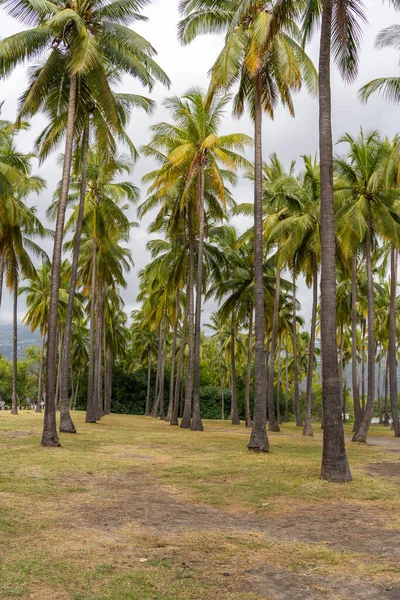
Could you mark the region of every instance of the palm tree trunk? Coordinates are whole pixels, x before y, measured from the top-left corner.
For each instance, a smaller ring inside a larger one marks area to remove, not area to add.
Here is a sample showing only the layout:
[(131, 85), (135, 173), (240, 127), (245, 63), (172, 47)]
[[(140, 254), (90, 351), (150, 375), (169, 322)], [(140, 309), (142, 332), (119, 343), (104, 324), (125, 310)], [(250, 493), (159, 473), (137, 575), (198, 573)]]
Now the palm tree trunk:
[(165, 416), (164, 409), (164, 397), (165, 375), (165, 369), (166, 351), (167, 325), (167, 311), (165, 311), (164, 324), (163, 336), (162, 355), (161, 360), (160, 383), (159, 393), (160, 419), (164, 420)]
[(245, 398), (245, 422), (246, 428), (252, 427), (252, 423), (250, 407), (250, 390), (251, 382), (252, 360), (252, 351), (253, 329), (253, 306), (250, 302), (249, 311), (249, 319), (248, 342), (247, 369), (246, 377)]
[(152, 418), (157, 418), (158, 410), (159, 387), (160, 379), (161, 364), (162, 344), (162, 326), (160, 322), (158, 334), (157, 358), (156, 382), (154, 393), (154, 400), (151, 415)]
[(281, 410), (280, 406), (281, 384), (281, 342), (279, 339), (278, 345), (277, 370), (277, 402), (276, 404), (277, 408), (276, 412), (278, 425), (279, 424), (281, 423)]
[(97, 302), (96, 311), (96, 346), (94, 372), (94, 402), (97, 412), (97, 418), (99, 419), (104, 416), (103, 397), (102, 373), (103, 359), (102, 361), (103, 349), (102, 337), (103, 335), (103, 319), (104, 297), (105, 290), (103, 282), (98, 278)]
[(368, 393), (366, 409), (363, 419), (357, 432), (353, 437), (353, 441), (366, 443), (366, 441), (374, 410), (375, 392), (375, 366), (376, 358), (375, 335), (375, 321), (374, 317), (375, 311), (374, 301), (375, 303), (372, 263), (372, 227), (370, 219), (368, 223), (366, 242), (367, 281), (368, 293)]
[(362, 399), (361, 418), (360, 425), (364, 416), (365, 410), (365, 346), (366, 326), (366, 322), (363, 318), (362, 327), (362, 360), (361, 379)]
[(58, 310), (60, 275), (65, 215), (68, 197), (73, 148), (74, 127), (77, 92), (77, 78), (75, 74), (70, 79), (70, 85), (66, 137), (62, 181), (60, 196), (57, 215), (51, 273), (50, 301), (47, 348), (47, 362), (46, 393), (44, 423), (41, 443), (45, 446), (60, 446), (56, 425), (55, 396), (56, 365), (57, 359), (57, 338)]
[(269, 360), (268, 395), (268, 409), (269, 431), (280, 432), (279, 424), (276, 416), (274, 398), (274, 375), (277, 341), (279, 315), (280, 293), (280, 284), (281, 280), (279, 267), (277, 264), (276, 274), (274, 306), (271, 341), (271, 350)]
[(62, 352), (62, 348), (63, 344), (62, 339), (62, 333), (59, 340), (58, 357), (57, 377), (56, 382), (55, 399), (56, 411), (58, 410), (59, 404), (60, 379), (61, 368)]
[(186, 292), (186, 302), (181, 334), (179, 354), (175, 386), (174, 395), (174, 402), (171, 417), (170, 425), (178, 426), (178, 421), (179, 403), (181, 378), (183, 381), (183, 368), (184, 354), (186, 342), (186, 334), (188, 314), (188, 309), (189, 283)]
[(255, 278), (254, 285), (255, 305), (255, 359), (254, 382), (254, 404), (253, 427), (248, 448), (257, 452), (268, 452), (270, 447), (266, 430), (266, 424), (265, 365), (264, 340), (265, 336), (264, 297), (264, 270), (263, 235), (262, 182), (263, 178), (262, 169), (262, 87), (261, 76), (258, 72), (255, 77), (255, 112), (254, 116), (255, 122), (254, 134), (255, 144), (254, 185), (254, 272)]
[[(344, 326), (342, 321), (340, 328), (340, 335), (339, 358), (339, 369), (340, 391), (340, 395), (341, 407), (343, 407), (343, 365), (344, 343)], [(343, 416), (342, 419), (343, 421)]]
[(13, 370), (12, 393), (12, 405), (11, 414), (18, 414), (18, 398), (17, 391), (18, 369), (18, 277), (16, 268), (14, 265), (14, 278), (13, 301)]
[(43, 370), (44, 366), (45, 339), (45, 336), (43, 333), (41, 343), (40, 361), (39, 365), (38, 388), (38, 394), (35, 412), (40, 413), (42, 412), (41, 404), (42, 394)]
[(333, 4), (332, 0), (325, 0), (323, 6), (319, 65), (320, 145), (321, 179), (321, 233), (322, 255), (321, 278), (321, 330), (323, 367), (323, 451), (321, 473), (321, 479), (342, 482), (351, 480), (351, 475), (347, 459), (341, 413), (337, 356), (336, 329), (336, 250), (333, 183), (333, 155), (331, 101), (331, 52)]
[(90, 323), (89, 361), (88, 370), (88, 386), (87, 399), (86, 422), (91, 423), (97, 423), (97, 407), (95, 403), (94, 388), (94, 369), (95, 353), (96, 333), (95, 322), (96, 304), (97, 272), (97, 244), (95, 239), (93, 239), (92, 264), (91, 298)]
[(79, 385), (82, 369), (82, 367), (80, 367), (78, 373), (77, 382), (76, 386), (74, 399), (73, 404), (73, 410), (77, 409), (76, 408), (77, 399), (78, 397)]
[(2, 251), (0, 259), (0, 306), (1, 308), (2, 298), (3, 285), (4, 277), (4, 254)]
[(189, 276), (187, 300), (188, 306), (188, 358), (187, 365), (184, 407), (183, 414), (180, 427), (189, 429), (191, 426), (192, 400), (193, 392), (193, 376), (194, 354), (194, 268), (194, 244), (192, 218), (189, 213), (188, 220), (189, 259)]
[(391, 412), (393, 423), (394, 432), (396, 437), (400, 437), (400, 423), (398, 411), (397, 367), (396, 352), (397, 341), (396, 322), (396, 307), (397, 285), (397, 271), (398, 255), (397, 250), (393, 245), (391, 252), (391, 284), (390, 305), (389, 328), (389, 350), (388, 354), (389, 366), (390, 390), (390, 396)]
[(70, 365), (69, 363), (70, 369), (70, 373), (71, 391), (71, 400), (74, 396), (74, 381), (73, 374), (72, 363), (70, 359)]
[(175, 364), (176, 352), (178, 329), (179, 321), (180, 291), (178, 287), (176, 294), (176, 312), (174, 325), (172, 347), (171, 363), (170, 378), (170, 383), (169, 402), (167, 416), (165, 421), (170, 422), (171, 419), (174, 400), (174, 391), (175, 369)]
[[(378, 381), (377, 390), (378, 408), (379, 424), (382, 424), (382, 404), (381, 399), (382, 401), (381, 394), (381, 377), (382, 355), (382, 348), (381, 350), (381, 354), (378, 365)], [(378, 352), (379, 354), (379, 350), (378, 348)]]
[(386, 356), (385, 377), (385, 388), (384, 409), (384, 426), (388, 427), (390, 423), (389, 420), (388, 402), (389, 390), (389, 364), (388, 355)]
[(236, 371), (235, 348), (236, 333), (235, 328), (235, 317), (234, 312), (232, 312), (231, 321), (231, 343), (230, 347), (231, 357), (231, 382), (232, 386), (231, 390), (231, 413), (232, 425), (240, 425), (240, 421), (238, 413), (237, 400), (237, 392)]
[(69, 410), (68, 393), (68, 369), (71, 347), (71, 340), (73, 315), (78, 269), (78, 264), (84, 212), (86, 189), (87, 171), (89, 147), (89, 124), (87, 123), (84, 129), (82, 145), (82, 163), (81, 180), (80, 199), (75, 234), (71, 271), (71, 276), (68, 299), (65, 328), (64, 341), (64, 346), (61, 367), (61, 383), (60, 406), (60, 431), (70, 433), (76, 433), (76, 429), (72, 421)]
[(224, 420), (225, 420), (225, 405), (224, 388), (222, 372), (221, 367), (220, 368), (220, 378), (221, 398), (221, 419)]
[(108, 355), (106, 363), (106, 373), (105, 398), (105, 414), (108, 415), (111, 413), (111, 407), (112, 385), (112, 375), (113, 357), (111, 347), (108, 351)]
[(357, 431), (361, 422), (361, 411), (359, 394), (357, 354), (357, 253), (354, 253), (352, 261), (352, 341), (352, 389), (354, 408), (354, 417), (355, 421), (354, 426), (354, 430)]
[(163, 333), (163, 322), (161, 321), (158, 331), (158, 340), (157, 363), (156, 388), (155, 391), (153, 407), (151, 411), (151, 416), (153, 419), (157, 419), (159, 406), (160, 406), (160, 396), (161, 378), (162, 360), (163, 346), (164, 342)]
[(308, 360), (307, 377), (306, 400), (306, 405), (305, 418), (303, 430), (303, 436), (313, 436), (313, 432), (311, 423), (312, 405), (312, 388), (314, 364), (315, 345), (316, 327), (318, 296), (318, 272), (314, 257), (313, 288), (313, 300), (309, 351)]
[(195, 327), (194, 369), (193, 398), (193, 412), (191, 429), (197, 431), (203, 431), (200, 410), (200, 350), (201, 342), (200, 338), (201, 332), (202, 289), (203, 287), (203, 271), (204, 249), (205, 226), (204, 195), (204, 165), (202, 161), (199, 166), (198, 181), (199, 225), (198, 260), (197, 269), (196, 296)]
[(293, 380), (294, 390), (293, 402), (294, 408), (294, 414), (296, 422), (296, 427), (302, 427), (303, 425), (302, 421), (300, 399), (299, 384), (298, 372), (297, 351), (297, 319), (296, 280), (293, 276), (293, 310), (292, 308), (293, 316), (293, 364), (294, 376)]
[(149, 416), (150, 414), (150, 402), (151, 380), (151, 365), (152, 361), (151, 356), (151, 350), (149, 347), (148, 352), (148, 371), (147, 390), (146, 399), (145, 412), (145, 416)]
[(286, 343), (285, 364), (285, 374), (286, 378), (285, 385), (285, 411), (284, 422), (287, 423), (289, 419), (289, 358), (288, 354), (287, 341)]

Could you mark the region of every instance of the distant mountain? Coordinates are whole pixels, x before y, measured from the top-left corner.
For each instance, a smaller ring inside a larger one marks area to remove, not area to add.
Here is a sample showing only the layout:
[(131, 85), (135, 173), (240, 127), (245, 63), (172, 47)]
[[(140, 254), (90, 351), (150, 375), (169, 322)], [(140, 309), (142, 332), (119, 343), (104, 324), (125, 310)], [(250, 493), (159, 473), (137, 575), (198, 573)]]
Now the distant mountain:
[[(32, 334), (29, 328), (21, 325), (18, 328), (18, 358), (22, 358), (24, 356), (24, 352), (27, 347), (34, 346), (40, 346), (41, 340), (39, 332), (37, 331)], [(12, 324), (0, 324), (0, 354), (9, 360), (12, 360), (13, 336), (13, 331)]]

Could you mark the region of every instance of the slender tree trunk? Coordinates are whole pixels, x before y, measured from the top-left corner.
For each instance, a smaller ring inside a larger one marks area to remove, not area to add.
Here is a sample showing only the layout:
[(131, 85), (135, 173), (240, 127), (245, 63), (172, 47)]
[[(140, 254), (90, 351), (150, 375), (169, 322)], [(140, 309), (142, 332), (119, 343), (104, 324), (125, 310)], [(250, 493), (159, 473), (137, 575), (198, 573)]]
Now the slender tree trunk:
[(94, 372), (94, 401), (97, 411), (97, 418), (100, 419), (104, 416), (103, 397), (102, 374), (103, 358), (102, 360), (103, 350), (103, 342), (102, 338), (103, 334), (103, 319), (104, 297), (105, 290), (103, 282), (98, 278), (97, 302), (96, 311), (96, 346)]
[(62, 340), (63, 338), (62, 333), (60, 336), (58, 352), (58, 362), (57, 373), (56, 386), (55, 395), (56, 411), (58, 410), (59, 404), (60, 379), (61, 371), (62, 349), (63, 344)]
[(354, 253), (352, 261), (352, 389), (354, 408), (354, 417), (355, 421), (354, 426), (354, 430), (357, 431), (361, 422), (361, 411), (359, 394), (357, 354), (357, 253)]
[(113, 357), (111, 347), (108, 351), (108, 354), (106, 368), (107, 373), (105, 391), (105, 414), (108, 415), (111, 413), (111, 407), (112, 385), (112, 375)]
[(287, 423), (289, 419), (289, 359), (287, 346), (286, 344), (285, 365), (285, 373), (286, 377), (285, 388), (286, 386), (285, 393), (285, 411), (284, 422)]
[(354, 436), (352, 441), (366, 443), (368, 433), (374, 411), (375, 391), (375, 368), (376, 358), (375, 335), (375, 321), (374, 317), (375, 309), (375, 304), (372, 263), (372, 227), (369, 219), (367, 232), (366, 245), (367, 278), (368, 286), (368, 393), (366, 409), (362, 421), (358, 430)]
[(68, 393), (68, 367), (71, 349), (71, 342), (73, 315), (76, 288), (81, 237), (84, 211), (86, 188), (89, 142), (89, 124), (87, 123), (84, 129), (82, 145), (82, 163), (81, 180), (80, 199), (76, 226), (71, 269), (71, 276), (68, 299), (65, 329), (64, 340), (64, 347), (62, 355), (61, 372), (60, 418), (60, 431), (70, 433), (76, 433), (76, 429), (72, 421), (69, 410)]
[(175, 386), (174, 395), (174, 400), (170, 424), (178, 427), (179, 400), (180, 394), (180, 389), (181, 377), (183, 381), (183, 368), (184, 354), (186, 342), (186, 334), (188, 314), (188, 306), (189, 284), (186, 291), (186, 302), (181, 334), (179, 353)]
[(396, 248), (392, 246), (391, 255), (391, 286), (390, 305), (389, 328), (389, 351), (388, 355), (389, 365), (390, 391), (390, 396), (391, 412), (393, 423), (394, 432), (396, 437), (400, 437), (400, 421), (398, 411), (398, 398), (397, 375), (397, 368), (396, 351), (397, 343), (396, 320), (397, 273), (398, 265), (398, 253)]
[(293, 403), (294, 407), (294, 415), (296, 422), (297, 427), (303, 427), (300, 400), (298, 373), (297, 350), (297, 319), (296, 280), (293, 276), (293, 363), (294, 377), (293, 379), (294, 391)]
[[(150, 415), (153, 419), (157, 417), (158, 409), (157, 400), (158, 402), (159, 386), (160, 376), (161, 360), (162, 338), (161, 322), (158, 329), (157, 359), (156, 380), (155, 384), (154, 395), (154, 399), (152, 409)], [(155, 411), (157, 411), (155, 415), (154, 414)]]
[(340, 337), (339, 358), (339, 369), (340, 389), (340, 393), (341, 407), (343, 407), (343, 365), (344, 343), (344, 326), (342, 321), (341, 326)]
[(41, 343), (40, 361), (39, 365), (38, 388), (38, 394), (36, 406), (36, 411), (34, 412), (40, 413), (42, 412), (41, 404), (42, 394), (43, 372), (44, 366), (45, 340), (45, 336), (43, 333)]
[(146, 399), (145, 412), (145, 416), (149, 416), (150, 414), (150, 402), (151, 380), (151, 362), (152, 364), (151, 355), (151, 350), (149, 347), (148, 352), (148, 373), (147, 390)]
[(179, 319), (180, 295), (180, 291), (178, 287), (176, 294), (176, 311), (174, 327), (173, 333), (172, 352), (171, 361), (170, 384), (169, 402), (168, 411), (166, 419), (167, 423), (171, 421), (173, 407), (174, 401), (174, 392), (175, 370), (175, 363), (178, 331)]
[(93, 240), (92, 261), (91, 301), (90, 320), (90, 332), (89, 353), (88, 376), (87, 408), (86, 413), (86, 423), (97, 423), (97, 407), (95, 403), (94, 386), (94, 369), (95, 355), (96, 333), (95, 325), (96, 305), (97, 272), (97, 244), (95, 239)]
[(164, 405), (164, 398), (165, 376), (165, 367), (166, 353), (166, 349), (167, 327), (168, 329), (167, 320), (167, 311), (165, 310), (164, 324), (163, 333), (163, 341), (162, 350), (160, 378), (159, 397), (160, 415), (160, 419), (165, 420)]
[(248, 342), (247, 367), (246, 379), (245, 396), (245, 424), (247, 428), (252, 427), (252, 423), (250, 407), (250, 392), (251, 382), (252, 360), (252, 351), (253, 329), (253, 306), (250, 302), (249, 311), (249, 319)]
[(0, 306), (1, 308), (2, 299), (2, 295), (4, 276), (4, 254), (2, 250), (0, 258)]
[(377, 390), (378, 408), (379, 424), (382, 424), (382, 412), (381, 391), (381, 375), (382, 357), (380, 357), (378, 365), (378, 381)]
[(186, 373), (185, 397), (183, 414), (180, 427), (188, 429), (191, 427), (191, 422), (193, 387), (194, 346), (194, 250), (193, 227), (191, 215), (189, 213), (188, 218), (189, 262), (189, 276), (187, 300), (188, 306), (188, 357)]
[(73, 403), (73, 410), (77, 409), (76, 408), (77, 399), (78, 399), (79, 384), (82, 371), (82, 367), (80, 367), (78, 372), (77, 385), (76, 383), (75, 395)]
[(363, 419), (365, 411), (365, 345), (366, 327), (366, 323), (363, 318), (362, 327), (362, 359), (361, 380), (362, 398), (361, 421)]
[(236, 335), (235, 326), (235, 317), (234, 312), (232, 312), (231, 319), (231, 344), (230, 348), (231, 356), (231, 382), (232, 386), (231, 397), (231, 413), (232, 425), (240, 425), (240, 421), (238, 413), (237, 400), (237, 392), (236, 371), (235, 348)]
[(220, 378), (221, 398), (221, 419), (224, 420), (225, 420), (225, 406), (224, 387), (222, 373), (221, 366), (220, 368)]
[[(71, 358), (69, 364), (70, 368), (70, 372), (71, 390), (71, 400), (70, 404), (72, 404), (72, 400), (74, 396), (74, 381), (72, 363)], [(69, 407), (70, 409), (70, 406)]]
[(58, 309), (60, 274), (64, 227), (66, 207), (68, 198), (70, 174), (72, 160), (77, 88), (77, 78), (74, 74), (70, 79), (70, 85), (68, 111), (62, 182), (57, 215), (51, 274), (50, 302), (47, 347), (47, 368), (45, 409), (43, 433), (41, 443), (45, 446), (61, 446), (57, 435), (55, 402), (55, 386), (56, 374)]
[(18, 397), (17, 392), (18, 370), (18, 276), (16, 267), (14, 267), (14, 278), (13, 301), (13, 370), (12, 393), (12, 405), (11, 414), (18, 414)]
[(263, 244), (263, 236), (262, 183), (263, 179), (262, 168), (262, 87), (261, 76), (258, 72), (255, 77), (255, 128), (254, 133), (255, 143), (254, 188), (254, 268), (255, 280), (254, 284), (255, 306), (255, 359), (254, 382), (254, 411), (252, 432), (248, 448), (257, 452), (268, 452), (270, 447), (266, 430), (266, 402), (264, 350), (265, 324), (264, 309), (264, 294), (263, 265), (264, 261)]
[(274, 373), (276, 353), (279, 316), (280, 292), (280, 284), (281, 280), (279, 267), (277, 264), (276, 274), (274, 306), (271, 341), (271, 350), (269, 360), (268, 392), (267, 396), (268, 408), (269, 431), (280, 432), (279, 422), (276, 417), (274, 398)]
[(346, 423), (347, 403), (347, 397), (346, 399), (347, 393), (347, 384), (346, 369), (344, 369), (344, 373), (343, 392), (343, 423)]
[(277, 368), (277, 413), (276, 411), (277, 417), (277, 421), (279, 425), (281, 422), (280, 398), (281, 392), (281, 343), (279, 339), (278, 347)]
[(331, 53), (333, 0), (325, 0), (323, 5), (319, 68), (320, 141), (321, 183), (321, 233), (322, 255), (321, 280), (321, 329), (323, 364), (323, 418), (324, 422), (323, 437), (323, 451), (321, 473), (321, 479), (343, 482), (352, 480), (346, 453), (340, 401), (336, 338), (336, 250), (333, 185), (333, 154), (331, 104)]
[(389, 364), (388, 355), (386, 356), (385, 377), (385, 388), (384, 409), (384, 426), (388, 427), (390, 423), (389, 418), (388, 404), (389, 388)]
[(182, 418), (183, 415), (184, 409), (184, 407), (185, 386), (187, 371), (187, 362), (185, 359), (182, 369), (182, 378), (180, 394), (180, 403), (179, 414)]
[(162, 320), (159, 327), (158, 348), (157, 367), (156, 384), (154, 401), (153, 406), (151, 413), (152, 418), (158, 418), (159, 403), (160, 399), (161, 375), (162, 365), (163, 343), (163, 324)]
[[(269, 373), (270, 355), (271, 339), (272, 338), (268, 337), (266, 342), (265, 353), (265, 375), (266, 373), (265, 389), (268, 390), (269, 385)], [(268, 409), (268, 399), (266, 403), (267, 407), (267, 422), (269, 418)]]
[(193, 397), (193, 412), (191, 429), (197, 431), (203, 431), (200, 410), (200, 350), (201, 342), (200, 338), (201, 332), (202, 291), (203, 285), (203, 271), (204, 249), (205, 225), (204, 202), (204, 165), (202, 161), (199, 166), (198, 179), (199, 179), (198, 190), (199, 216), (199, 231), (198, 254), (196, 293), (195, 328), (194, 368)]
[(312, 423), (311, 425), (312, 405), (312, 388), (314, 364), (315, 345), (316, 327), (318, 296), (318, 272), (316, 262), (314, 257), (313, 288), (313, 300), (309, 351), (308, 360), (307, 377), (306, 400), (306, 405), (305, 418), (303, 430), (303, 436), (313, 436)]

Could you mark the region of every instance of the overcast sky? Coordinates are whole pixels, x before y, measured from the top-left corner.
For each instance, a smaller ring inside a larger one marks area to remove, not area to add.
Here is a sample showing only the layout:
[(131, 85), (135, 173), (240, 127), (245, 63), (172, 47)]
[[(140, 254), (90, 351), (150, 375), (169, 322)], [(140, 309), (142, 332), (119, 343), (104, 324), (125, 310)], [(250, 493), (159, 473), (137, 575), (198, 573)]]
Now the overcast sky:
[[(129, 133), (137, 148), (149, 142), (149, 125), (169, 118), (161, 102), (166, 95), (180, 95), (192, 86), (207, 87), (207, 74), (221, 48), (222, 39), (216, 36), (201, 37), (188, 47), (181, 47), (176, 38), (176, 25), (178, 21), (178, 0), (153, 0), (153, 4), (144, 11), (149, 18), (148, 23), (141, 23), (135, 26), (136, 30), (150, 41), (158, 51), (157, 60), (173, 82), (170, 91), (157, 85), (150, 95), (157, 103), (157, 109), (152, 116), (134, 113), (129, 129)], [(367, 130), (379, 129), (386, 135), (392, 136), (399, 131), (400, 108), (374, 97), (367, 105), (360, 105), (357, 96), (358, 88), (375, 77), (399, 75), (399, 57), (394, 50), (375, 51), (374, 40), (381, 29), (395, 23), (400, 23), (400, 16), (377, 0), (367, 0), (369, 25), (365, 31), (359, 78), (353, 86), (345, 86), (335, 70), (333, 76), (333, 112), (334, 134), (336, 139), (345, 131), (356, 133), (360, 126)], [(275, 151), (286, 165), (303, 154), (315, 154), (318, 144), (318, 102), (302, 92), (295, 98), (296, 118), (292, 119), (283, 109), (278, 109), (274, 123), (265, 118), (263, 140), (264, 158)], [(138, 285), (137, 273), (150, 260), (145, 246), (149, 238), (147, 228), (152, 216), (143, 220), (139, 229), (133, 230), (131, 246), (136, 266), (127, 276), (128, 286), (123, 292), (127, 313), (137, 307), (136, 300)], [(5, 101), (1, 115), (3, 119), (15, 119), (16, 101), (26, 86), (25, 68), (20, 68), (8, 79), (0, 84), (0, 101)], [(35, 172), (40, 174), (47, 182), (47, 190), (37, 198), (32, 198), (31, 203), (37, 206), (40, 217), (44, 219), (44, 214), (60, 176), (60, 169), (56, 162), (57, 152), (43, 164), (39, 171), (35, 163)], [(31, 150), (34, 140), (45, 124), (44, 118), (36, 116), (29, 131), (18, 135), (18, 147), (25, 151)], [(228, 111), (223, 127), (224, 131), (247, 133), (252, 136), (252, 124), (247, 117), (239, 121), (232, 118)], [(2, 38), (21, 30), (21, 25), (0, 10), (0, 34)], [(142, 200), (147, 192), (140, 184), (143, 175), (154, 167), (149, 159), (140, 159), (133, 175), (134, 183), (142, 189)], [(237, 202), (252, 201), (252, 189), (248, 182), (243, 182), (234, 190)], [(6, 292), (1, 309), (0, 322), (11, 322), (11, 300)], [(299, 298), (304, 308), (304, 315), (308, 319), (311, 300), (307, 289), (301, 284), (299, 292)], [(134, 79), (126, 78), (123, 91), (133, 93), (146, 93)], [(317, 40), (309, 48), (309, 53), (317, 64), (318, 46)], [(20, 303), (20, 318), (24, 315), (25, 307), (22, 297)], [(204, 312), (204, 322), (208, 319), (211, 306), (207, 306)], [(234, 222), (240, 229), (248, 223)], [(135, 209), (132, 209), (132, 220), (136, 219)], [(46, 242), (46, 248), (51, 255), (51, 249)]]

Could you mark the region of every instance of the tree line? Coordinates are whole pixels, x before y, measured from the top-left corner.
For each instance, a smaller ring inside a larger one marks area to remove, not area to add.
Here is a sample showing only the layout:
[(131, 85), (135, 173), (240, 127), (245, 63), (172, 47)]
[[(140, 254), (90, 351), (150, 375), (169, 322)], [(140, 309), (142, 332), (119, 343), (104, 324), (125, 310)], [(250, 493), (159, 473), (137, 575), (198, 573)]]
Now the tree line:
[[(182, 0), (178, 37), (186, 45), (201, 34), (225, 32), (225, 43), (211, 71), (208, 91), (194, 89), (165, 101), (171, 121), (153, 125), (150, 142), (141, 151), (156, 161), (158, 167), (143, 179), (149, 191), (139, 208), (139, 217), (155, 206), (159, 210), (150, 230), (162, 232), (162, 239), (149, 244), (155, 260), (141, 273), (142, 329), (157, 333), (157, 396), (152, 410), (155, 417), (163, 409), (167, 331), (172, 328), (170, 399), (166, 413), (172, 424), (177, 424), (179, 384), (184, 381), (184, 404), (181, 426), (201, 431), (200, 366), (202, 349), (201, 312), (205, 296), (215, 297), (220, 304), (213, 326), (230, 327), (230, 378), (234, 382), (236, 337), (247, 328), (246, 423), (252, 426), (249, 450), (268, 452), (267, 416), (270, 430), (280, 429), (273, 392), (283, 353), (290, 344), (293, 358), (293, 392), (297, 424), (302, 421), (299, 400), (297, 278), (303, 273), (313, 292), (313, 311), (307, 353), (307, 397), (303, 433), (310, 435), (316, 328), (320, 310), (323, 416), (322, 478), (335, 481), (351, 480), (342, 426), (344, 338), (350, 326), (344, 305), (351, 298), (351, 342), (356, 441), (366, 441), (374, 406), (376, 349), (386, 354), (391, 406), (396, 436), (398, 430), (396, 355), (396, 286), (399, 213), (398, 208), (398, 139), (388, 140), (377, 132), (341, 138), (342, 155), (334, 157), (331, 119), (331, 64), (333, 58), (345, 80), (353, 81), (358, 71), (358, 54), (366, 18), (364, 2), (298, 0), (244, 1)], [(121, 174), (130, 173), (138, 152), (126, 132), (133, 109), (152, 110), (154, 103), (146, 97), (114, 91), (127, 73), (149, 89), (158, 81), (169, 87), (169, 78), (155, 61), (155, 49), (129, 26), (142, 19), (147, 0), (62, 2), (10, 0), (4, 8), (29, 28), (0, 42), (0, 72), (5, 78), (20, 64), (31, 64), (28, 87), (19, 100), (16, 123), (2, 122), (0, 149), (2, 219), (0, 237), (2, 276), (13, 293), (15, 328), (19, 283), (25, 276), (49, 287), (37, 324), (43, 339), (42, 361), (46, 363), (43, 446), (58, 446), (56, 400), (59, 395), (61, 431), (73, 432), (69, 397), (73, 327), (87, 319), (89, 323), (87, 421), (94, 422), (109, 410), (112, 361), (118, 351), (113, 329), (127, 329), (119, 289), (132, 260), (127, 246), (132, 226), (127, 217), (126, 204), (138, 200), (138, 192), (129, 180), (121, 184)], [(319, 98), (320, 118), (319, 160), (304, 156), (302, 168), (285, 170), (275, 155), (265, 162), (262, 151), (264, 115), (273, 118), (277, 106), (282, 105), (294, 116), (294, 94), (304, 87)], [(49, 122), (36, 141), (35, 153), (42, 162), (63, 140), (62, 177), (48, 214), (56, 221), (54, 234), (44, 229), (26, 202), (28, 194), (42, 190), (45, 182), (31, 173), (31, 155), (18, 153), (13, 144), (17, 131), (41, 111)], [(375, 269), (386, 271), (390, 255), (390, 294), (387, 335), (377, 334)], [(237, 117), (248, 111), (254, 121), (254, 140), (240, 133), (220, 135), (220, 125), (231, 97)], [(53, 256), (37, 274), (29, 252), (43, 253), (32, 237), (53, 235)], [(399, 100), (397, 77), (370, 82), (360, 93), (363, 100), (379, 90), (389, 98)], [(254, 184), (254, 204), (235, 206), (233, 187), (244, 173)], [(253, 228), (241, 236), (225, 222), (229, 213), (253, 215)], [(306, 53), (306, 45), (319, 24), (320, 28), (320, 58), (317, 70)], [(363, 347), (361, 373), (367, 363), (368, 389), (360, 398), (357, 347), (360, 324)], [(399, 29), (394, 25), (380, 34), (378, 45), (397, 47)], [(238, 422), (237, 404), (232, 383), (232, 420)], [(283, 341), (282, 322), (285, 306), (288, 325), (287, 342)], [(245, 150), (254, 143), (254, 162), (246, 160)], [(363, 317), (359, 317), (362, 296), (368, 300)], [(251, 383), (255, 389), (252, 415), (249, 401)], [(70, 253), (71, 262), (63, 260), (63, 248)], [(129, 156), (120, 156), (123, 145)], [(388, 2), (400, 9), (398, 0)], [(27, 318), (32, 326), (36, 315)]]

